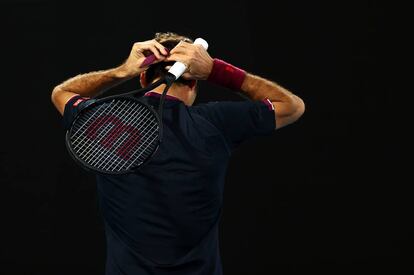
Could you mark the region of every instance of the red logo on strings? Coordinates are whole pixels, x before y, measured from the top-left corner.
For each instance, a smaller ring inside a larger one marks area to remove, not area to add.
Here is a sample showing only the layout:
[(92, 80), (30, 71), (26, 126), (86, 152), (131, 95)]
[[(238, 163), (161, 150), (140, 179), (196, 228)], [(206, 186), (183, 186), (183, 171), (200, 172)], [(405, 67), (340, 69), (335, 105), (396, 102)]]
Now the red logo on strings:
[[(94, 140), (98, 137), (100, 132), (104, 130), (107, 126), (112, 128), (99, 140), (99, 144), (103, 147), (109, 150), (113, 149), (115, 147), (117, 148), (115, 152), (117, 156), (127, 161), (131, 158), (132, 154), (138, 146), (141, 136), (137, 128), (131, 126), (124, 123), (118, 118), (112, 115), (103, 115), (98, 118), (90, 125), (86, 131), (87, 138)], [(122, 141), (118, 140), (125, 135), (128, 137), (123, 137)]]

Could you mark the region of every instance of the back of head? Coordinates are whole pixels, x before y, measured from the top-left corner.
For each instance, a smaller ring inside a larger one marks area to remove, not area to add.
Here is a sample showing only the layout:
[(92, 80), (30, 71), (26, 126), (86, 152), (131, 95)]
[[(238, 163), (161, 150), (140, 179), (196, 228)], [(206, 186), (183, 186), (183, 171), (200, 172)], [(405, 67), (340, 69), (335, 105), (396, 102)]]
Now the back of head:
[[(193, 43), (193, 40), (191, 38), (174, 33), (170, 32), (164, 33), (156, 33), (154, 39), (165, 47), (169, 50), (172, 50), (178, 43), (182, 41), (190, 43)], [(163, 77), (167, 73), (166, 66), (170, 66), (174, 64), (174, 62), (160, 62), (150, 66), (146, 71), (146, 82), (149, 83), (153, 82), (156, 78)], [(192, 81), (190, 80), (186, 80), (181, 77), (174, 83), (178, 83), (186, 85), (190, 85)]]

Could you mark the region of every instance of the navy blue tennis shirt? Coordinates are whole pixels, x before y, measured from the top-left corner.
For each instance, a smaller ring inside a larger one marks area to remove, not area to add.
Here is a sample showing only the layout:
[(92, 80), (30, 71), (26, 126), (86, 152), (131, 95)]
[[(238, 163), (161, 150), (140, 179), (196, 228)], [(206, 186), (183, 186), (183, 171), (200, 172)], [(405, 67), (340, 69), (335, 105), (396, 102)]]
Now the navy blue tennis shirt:
[[(202, 275), (220, 275), (222, 271), (218, 241), (218, 224), (223, 203), (223, 190), (227, 165), (232, 151), (242, 142), (254, 136), (269, 135), (275, 130), (275, 115), (268, 100), (258, 101), (226, 101), (187, 106), (177, 98), (167, 95), (164, 106), (163, 123), (163, 140), (158, 151), (150, 161), (136, 172), (124, 175), (105, 175), (97, 174), (97, 189), (101, 212), (104, 220), (107, 245), (106, 275)], [(67, 128), (88, 100), (75, 95), (66, 105), (64, 113), (64, 123)], [(141, 100), (155, 107), (159, 104), (159, 94), (149, 92)]]

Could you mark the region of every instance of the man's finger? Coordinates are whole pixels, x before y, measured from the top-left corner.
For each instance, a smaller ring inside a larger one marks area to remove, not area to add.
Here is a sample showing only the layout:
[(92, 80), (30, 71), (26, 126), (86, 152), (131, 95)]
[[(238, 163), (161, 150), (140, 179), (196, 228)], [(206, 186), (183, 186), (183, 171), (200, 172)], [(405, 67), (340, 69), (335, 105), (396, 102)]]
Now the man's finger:
[(153, 64), (158, 63), (165, 60), (165, 57), (163, 56), (161, 56), (160, 60), (159, 58), (158, 60), (154, 54), (150, 54), (152, 55), (147, 56), (143, 62), (140, 66), (140, 68), (146, 67)]
[(187, 73), (184, 73), (181, 77), (187, 80), (193, 79), (190, 73), (186, 72)]
[(187, 50), (183, 47), (177, 47), (173, 48), (170, 52), (170, 56), (172, 54), (184, 54), (186, 51)]
[(184, 53), (188, 47), (188, 45), (192, 45), (186, 42), (182, 41), (178, 43), (170, 52), (170, 54), (179, 53)]
[(161, 57), (161, 55), (159, 51), (154, 45), (150, 45), (149, 48), (150, 51), (155, 55), (157, 59), (160, 59)]
[(167, 63), (169, 61), (179, 61), (183, 63), (186, 63), (187, 57), (183, 54), (170, 54), (166, 59)]
[(169, 54), (169, 53), (168, 49), (163, 46), (163, 45), (156, 41), (155, 40), (154, 44), (157, 49), (158, 49), (161, 54), (165, 56)]

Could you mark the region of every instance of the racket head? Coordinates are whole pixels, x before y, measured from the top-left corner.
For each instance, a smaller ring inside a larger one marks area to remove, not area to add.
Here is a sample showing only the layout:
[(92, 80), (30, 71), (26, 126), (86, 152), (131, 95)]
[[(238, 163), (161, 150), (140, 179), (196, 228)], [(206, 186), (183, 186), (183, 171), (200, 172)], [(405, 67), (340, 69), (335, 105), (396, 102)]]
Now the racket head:
[(150, 105), (142, 101), (142, 99), (130, 96), (114, 96), (97, 100), (80, 111), (73, 121), (70, 127), (66, 133), (66, 146), (72, 158), (80, 165), (87, 170), (103, 174), (124, 174), (133, 172), (145, 165), (154, 155), (158, 150), (162, 137), (162, 122), (156, 110)]

